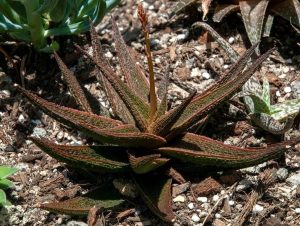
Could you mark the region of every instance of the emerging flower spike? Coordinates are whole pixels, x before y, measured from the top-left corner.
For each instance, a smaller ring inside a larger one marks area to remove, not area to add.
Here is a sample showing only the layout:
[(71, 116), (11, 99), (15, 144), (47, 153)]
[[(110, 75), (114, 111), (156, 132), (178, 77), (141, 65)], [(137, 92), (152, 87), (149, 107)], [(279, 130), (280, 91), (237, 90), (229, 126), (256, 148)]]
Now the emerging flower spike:
[[(89, 55), (79, 47), (78, 48), (93, 61), (101, 73), (98, 78), (103, 85), (114, 112), (120, 120), (113, 119), (97, 115), (93, 113), (92, 105), (88, 104), (78, 82), (74, 82), (75, 76), (66, 67), (57, 54), (55, 56), (71, 90), (77, 100), (81, 110), (77, 110), (57, 105), (41, 98), (35, 94), (19, 86), (16, 86), (19, 91), (47, 114), (60, 122), (85, 133), (99, 143), (99, 145), (68, 146), (55, 144), (45, 139), (32, 138), (33, 142), (51, 156), (72, 166), (99, 173), (121, 173), (129, 177), (133, 176), (133, 180), (142, 198), (151, 211), (164, 221), (171, 222), (176, 218), (172, 210), (172, 198), (171, 189), (172, 183), (171, 172), (179, 172), (183, 170), (198, 170), (206, 166), (222, 169), (236, 169), (255, 165), (280, 156), (291, 146), (300, 142), (300, 138), (280, 143), (263, 148), (242, 148), (228, 145), (204, 136), (187, 132), (191, 128), (200, 125), (211, 111), (215, 109), (218, 105), (232, 97), (252, 75), (263, 61), (267, 59), (272, 50), (268, 51), (253, 61), (251, 65), (245, 68), (257, 45), (252, 46), (239, 60), (220, 81), (202, 94), (193, 93), (176, 108), (167, 110), (166, 93), (161, 101), (155, 94), (153, 67), (150, 49), (146, 15), (140, 5), (139, 12), (144, 31), (149, 70), (149, 82), (142, 71), (136, 65), (113, 19), (112, 22), (117, 53), (125, 82), (120, 79), (103, 55), (103, 51), (94, 28), (91, 25), (91, 32), (93, 55)], [(116, 207), (124, 202), (123, 198), (114, 188), (112, 184), (106, 184), (84, 196), (60, 202), (42, 204), (41, 207), (50, 211), (69, 214), (87, 214), (88, 210), (96, 205), (98, 208), (109, 209)]]

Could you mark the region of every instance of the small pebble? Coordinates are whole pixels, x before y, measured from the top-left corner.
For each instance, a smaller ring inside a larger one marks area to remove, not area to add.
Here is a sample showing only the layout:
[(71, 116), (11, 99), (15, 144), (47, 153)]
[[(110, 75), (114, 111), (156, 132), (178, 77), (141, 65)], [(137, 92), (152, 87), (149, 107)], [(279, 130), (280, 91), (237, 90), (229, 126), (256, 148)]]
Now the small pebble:
[(18, 122), (23, 123), (26, 121), (23, 115), (21, 113), (18, 118)]
[(285, 73), (289, 72), (289, 67), (283, 67), (283, 72)]
[(205, 79), (210, 79), (211, 76), (210, 75), (208, 72), (204, 72), (203, 74), (202, 72), (202, 77)]
[(185, 202), (185, 197), (181, 195), (178, 196), (173, 199), (174, 202)]
[(191, 72), (190, 76), (193, 77), (198, 77), (201, 73), (199, 68), (197, 66), (195, 69), (194, 67), (191, 71)]
[(199, 222), (200, 221), (200, 217), (196, 214), (194, 213), (191, 218), (193, 222)]
[(253, 212), (256, 213), (262, 212), (261, 211), (265, 208), (263, 206), (256, 204), (253, 208)]
[(296, 208), (295, 211), (295, 213), (300, 214), (300, 208)]
[(282, 96), (281, 95), (280, 91), (276, 91), (276, 96), (278, 97)]
[(214, 195), (212, 198), (213, 202), (217, 202), (219, 200), (219, 196), (218, 195)]
[(229, 67), (230, 66), (226, 64), (222, 67), (225, 69), (228, 69)]
[(292, 91), (291, 87), (284, 87), (284, 92), (286, 93), (290, 93)]
[(194, 210), (194, 206), (195, 207), (193, 203), (189, 203), (188, 206), (188, 208), (192, 210), (193, 208)]
[(228, 40), (229, 44), (233, 44), (235, 40), (235, 38), (234, 37), (230, 37)]
[(215, 214), (215, 218), (217, 218), (217, 219), (221, 218), (221, 214), (217, 213)]
[(208, 201), (208, 198), (206, 197), (199, 197), (196, 199), (200, 202), (205, 203)]
[(277, 178), (282, 181), (286, 179), (288, 176), (288, 170), (285, 168), (279, 168), (276, 173)]
[(228, 204), (230, 205), (228, 206), (232, 206), (236, 203), (232, 200), (229, 200)]

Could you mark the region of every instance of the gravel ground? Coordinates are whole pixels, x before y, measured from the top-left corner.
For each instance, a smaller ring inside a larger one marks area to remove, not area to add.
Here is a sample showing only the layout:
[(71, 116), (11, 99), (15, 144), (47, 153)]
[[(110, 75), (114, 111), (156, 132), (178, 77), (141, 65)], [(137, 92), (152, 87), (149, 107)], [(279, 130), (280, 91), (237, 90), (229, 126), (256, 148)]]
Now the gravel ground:
[[(74, 197), (87, 191), (94, 184), (99, 184), (111, 176), (100, 177), (87, 173), (83, 176), (75, 170), (55, 160), (36, 147), (27, 137), (31, 135), (44, 137), (60, 143), (73, 145), (91, 142), (88, 138), (77, 132), (67, 128), (52, 119), (33, 106), (12, 88), (12, 84), (21, 82), (18, 74), (13, 66), (1, 56), (0, 79), (0, 164), (15, 166), (21, 170), (10, 178), (17, 185), (7, 193), (13, 205), (0, 209), (0, 225), (55, 225), (80, 226), (86, 225), (86, 219), (50, 213), (38, 208), (39, 203), (56, 200), (63, 200)], [(216, 173), (204, 172), (198, 175), (184, 175), (189, 182), (182, 184), (173, 184), (173, 208), (177, 217), (175, 225), (212, 225), (219, 226), (232, 225), (243, 218), (244, 214), (248, 211), (244, 225), (300, 225), (300, 154), (300, 144), (286, 153), (284, 158), (241, 170)], [(192, 29), (192, 23), (201, 19), (201, 14), (195, 9), (169, 20), (170, 9), (176, 5), (174, 1), (161, 1), (142, 1), (151, 22), (151, 34), (156, 76), (159, 84), (167, 75), (170, 79), (169, 98), (174, 107), (186, 97), (191, 88), (202, 92), (217, 81), (221, 74), (227, 71), (231, 64), (230, 58), (214, 40), (208, 40), (201, 30)], [(300, 98), (300, 74), (299, 70), (300, 52), (296, 42), (296, 36), (283, 37), (278, 34), (287, 35), (291, 29), (288, 22), (278, 20), (273, 32), (274, 38), (262, 40), (262, 48), (267, 48), (274, 43), (278, 43), (278, 50), (266, 61), (255, 75), (260, 79), (263, 74), (270, 80), (273, 104), (294, 98)], [(299, 129), (291, 129), (282, 137), (273, 136), (250, 124), (246, 117), (245, 109), (242, 104), (236, 105), (227, 104), (215, 112), (202, 132), (206, 135), (236, 146), (258, 146), (300, 135)], [(34, 91), (49, 100), (75, 107), (75, 103), (63, 82), (53, 59), (48, 56), (29, 53), (27, 47), (4, 46), (14, 62), (18, 64), (24, 55), (29, 55), (24, 76), (26, 88)], [(90, 46), (86, 35), (81, 35), (73, 40), (64, 39), (65, 48), (62, 54), (65, 61), (76, 73), (85, 86), (98, 100), (100, 104), (101, 114), (108, 115), (110, 108), (99, 83), (94, 79), (95, 71), (88, 60), (74, 52), (73, 41), (79, 43), (89, 50)], [(116, 20), (128, 44), (139, 59), (141, 65), (146, 65), (146, 59), (143, 55), (143, 44), (136, 12), (137, 6), (136, 1), (128, 0), (115, 10)], [(140, 202), (138, 207), (127, 205), (119, 213), (105, 212), (98, 218), (98, 225), (129, 225), (166, 225), (148, 211)], [(242, 24), (237, 16), (230, 16), (221, 24), (212, 24), (239, 54), (249, 47)], [(97, 27), (108, 58), (115, 65), (116, 71), (120, 71), (112, 43), (112, 30), (107, 16), (101, 24)], [(249, 207), (249, 200), (253, 202)]]

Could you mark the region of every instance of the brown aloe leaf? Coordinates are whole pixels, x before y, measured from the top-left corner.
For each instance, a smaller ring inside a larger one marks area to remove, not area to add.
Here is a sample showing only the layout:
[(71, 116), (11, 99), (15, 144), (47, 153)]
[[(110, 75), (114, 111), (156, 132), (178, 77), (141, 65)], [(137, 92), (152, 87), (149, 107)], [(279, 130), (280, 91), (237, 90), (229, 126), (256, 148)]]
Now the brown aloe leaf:
[(114, 20), (114, 19), (111, 20), (113, 27), (114, 35), (117, 53), (121, 68), (122, 71), (125, 77), (127, 83), (130, 88), (138, 95), (146, 101), (148, 101), (149, 88), (149, 84), (146, 77), (145, 76), (140, 70), (137, 66), (136, 63), (128, 50), (126, 45)]
[(91, 26), (91, 35), (93, 50), (93, 57), (88, 54), (84, 51), (83, 52), (96, 64), (107, 80), (111, 85), (115, 91), (120, 97), (132, 115), (137, 125), (142, 131), (146, 131), (147, 127), (147, 122), (149, 118), (150, 114), (150, 108), (148, 103), (134, 93), (115, 73), (112, 68), (104, 57), (100, 42), (98, 41), (97, 34), (93, 26)]
[(135, 182), (143, 200), (152, 212), (156, 214), (160, 218), (165, 221), (169, 222), (173, 222), (175, 218), (175, 214), (173, 213), (172, 206), (172, 199), (171, 190), (172, 180), (167, 177), (158, 175), (146, 177), (142, 175), (140, 176), (134, 176)]
[(224, 168), (241, 168), (246, 167), (264, 162), (278, 157), (282, 155), (289, 145), (294, 145), (300, 142), (300, 137), (295, 140), (280, 143), (268, 146), (267, 148), (243, 148), (227, 145), (222, 142), (217, 141), (203, 136), (187, 133), (180, 141), (176, 142), (170, 147), (164, 147), (157, 149), (163, 154), (178, 159), (182, 161), (203, 166), (220, 166)]
[(239, 10), (239, 6), (237, 5), (229, 4), (219, 5), (219, 3), (216, 7), (215, 12), (214, 10), (213, 21), (216, 22), (221, 22), (225, 16), (226, 16), (232, 12), (237, 11)]
[(239, 3), (240, 8), (246, 30), (251, 43), (254, 44), (258, 42), (261, 39), (264, 20), (266, 11), (269, 1), (270, 0), (240, 0)]
[[(241, 88), (244, 83), (248, 80), (257, 69), (263, 61), (267, 59), (269, 55), (274, 49), (271, 49), (262, 55), (253, 62), (251, 66), (250, 66), (242, 73), (238, 76), (232, 81), (230, 80), (220, 85), (218, 84), (214, 85), (214, 88), (210, 89), (202, 94), (197, 95), (191, 102), (183, 111), (179, 118), (172, 128), (167, 138), (169, 139), (175, 136), (180, 132), (184, 131), (205, 116), (219, 104), (224, 101), (230, 98), (237, 90)], [(240, 68), (240, 73), (242, 70)]]
[(50, 211), (63, 214), (76, 215), (87, 215), (90, 209), (95, 206), (99, 208), (107, 209), (111, 209), (121, 205), (124, 201), (121, 196), (111, 183), (107, 183), (83, 196), (75, 198), (60, 202), (56, 202), (41, 204), (41, 208)]
[(170, 160), (166, 158), (161, 158), (161, 156), (160, 154), (156, 154), (148, 155), (140, 157), (136, 157), (130, 154), (129, 155), (129, 162), (134, 172), (138, 174), (144, 174), (154, 170), (165, 164)]
[(16, 84), (16, 88), (24, 95), (34, 104), (36, 105), (52, 117), (57, 120), (70, 126), (74, 126), (77, 120), (82, 121), (87, 124), (90, 124), (98, 127), (96, 128), (103, 129), (112, 128), (117, 126), (122, 125), (122, 122), (90, 113), (58, 105), (43, 99), (32, 93), (17, 85)]
[(60, 70), (61, 70), (65, 81), (70, 89), (70, 90), (76, 101), (84, 111), (93, 113), (92, 107), (91, 106), (85, 95), (83, 90), (79, 83), (74, 74), (63, 62), (56, 52), (54, 52), (54, 56), (59, 66)]
[(270, 7), (270, 10), (280, 16), (289, 21), (295, 25), (299, 27), (300, 27), (300, 4), (299, 0), (283, 0), (285, 1), (280, 1), (280, 2), (276, 4), (272, 4)]
[(135, 124), (135, 121), (132, 115), (118, 94), (113, 88), (106, 78), (101, 74), (103, 73), (99, 73), (98, 79), (99, 79), (103, 86), (108, 99), (111, 107), (115, 115), (121, 119), (124, 123), (133, 124)]
[(166, 135), (169, 130), (177, 120), (183, 111), (188, 105), (196, 94), (196, 92), (194, 92), (190, 94), (188, 98), (187, 98), (178, 106), (170, 111), (166, 114), (163, 115), (159, 118), (153, 123), (153, 128), (152, 126), (151, 131), (155, 134), (163, 136)]
[(17, 89), (25, 95), (28, 99), (39, 107), (44, 111), (55, 119), (61, 122), (84, 132), (102, 143), (109, 143), (117, 145), (122, 145), (125, 147), (144, 147), (146, 148), (157, 147), (164, 144), (166, 142), (164, 138), (152, 134), (146, 133), (142, 133), (133, 125), (128, 124), (123, 126), (121, 122), (115, 120), (93, 114), (72, 109), (65, 107), (63, 107), (47, 101), (28, 91), (18, 86), (17, 85)]
[(126, 158), (126, 153), (124, 152), (124, 148), (113, 146), (76, 146), (58, 145), (48, 140), (35, 138), (32, 137), (31, 140), (40, 148), (45, 152), (51, 156), (74, 167), (78, 167), (83, 168), (94, 171), (103, 173), (110, 172), (124, 172), (130, 169), (128, 162), (124, 161)]

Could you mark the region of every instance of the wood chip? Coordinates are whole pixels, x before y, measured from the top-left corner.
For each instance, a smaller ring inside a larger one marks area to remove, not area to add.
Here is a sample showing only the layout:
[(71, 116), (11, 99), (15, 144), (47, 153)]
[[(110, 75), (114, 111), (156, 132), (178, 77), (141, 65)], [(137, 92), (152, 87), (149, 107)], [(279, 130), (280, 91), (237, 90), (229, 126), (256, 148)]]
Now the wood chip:
[(218, 192), (222, 189), (222, 185), (214, 179), (210, 177), (207, 178), (194, 186), (193, 187), (193, 192), (198, 196), (206, 196), (206, 195)]

